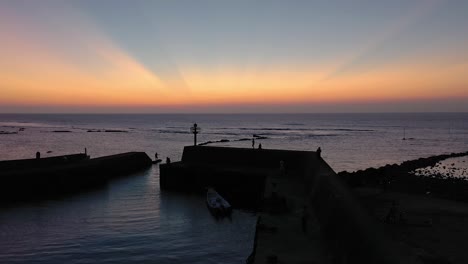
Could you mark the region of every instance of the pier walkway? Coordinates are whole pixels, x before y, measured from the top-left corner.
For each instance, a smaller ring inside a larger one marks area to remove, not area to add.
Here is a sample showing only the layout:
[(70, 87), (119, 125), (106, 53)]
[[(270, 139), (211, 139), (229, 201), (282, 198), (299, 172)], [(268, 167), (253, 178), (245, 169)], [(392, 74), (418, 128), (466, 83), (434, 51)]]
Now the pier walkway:
[(257, 225), (255, 256), (251, 259), (251, 263), (273, 263), (277, 260), (277, 263), (331, 263), (323, 241), (321, 241), (320, 229), (318, 221), (312, 209), (308, 207), (305, 212), (307, 216), (305, 230), (303, 228), (304, 205), (307, 203), (305, 190), (303, 181), (299, 180), (291, 180), (277, 175), (266, 178), (264, 200), (270, 200), (274, 191), (278, 197), (284, 197), (286, 202), (286, 212), (282, 213), (268, 212), (268, 208), (259, 214), (259, 219)]

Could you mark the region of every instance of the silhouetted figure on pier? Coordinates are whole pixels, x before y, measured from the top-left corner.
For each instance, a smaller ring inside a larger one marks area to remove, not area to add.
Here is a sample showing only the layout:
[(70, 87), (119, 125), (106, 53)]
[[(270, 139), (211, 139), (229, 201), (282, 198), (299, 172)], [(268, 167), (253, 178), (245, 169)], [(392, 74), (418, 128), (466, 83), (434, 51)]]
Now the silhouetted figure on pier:
[(255, 139), (253, 136), (252, 141), (252, 147), (254, 150), (255, 146)]
[(281, 160), (280, 163), (280, 169), (279, 167), (280, 171), (280, 176), (284, 176), (286, 173), (285, 168), (285, 164), (283, 160)]
[(41, 152), (36, 152), (36, 159), (40, 159), (41, 154), (39, 153)]
[(171, 162), (170, 158), (168, 156), (166, 159), (166, 164), (170, 164)]
[(322, 147), (318, 147), (318, 149), (316, 151), (318, 156), (321, 157), (321, 151), (322, 153), (321, 148)]
[(262, 149), (262, 145), (261, 142), (258, 146), (258, 149)]
[(155, 161), (159, 159), (158, 157), (158, 153), (156, 151), (155, 156)]
[(302, 229), (303, 233), (307, 233), (307, 224), (309, 216), (307, 208), (307, 206), (305, 206), (304, 205), (301, 219), (302, 225)]
[(398, 210), (397, 203), (396, 201), (392, 201), (392, 205), (389, 210), (386, 217), (386, 223), (388, 223), (395, 224), (397, 221)]
[(273, 254), (269, 255), (267, 257), (267, 263), (270, 264), (275, 264), (279, 263), (278, 260), (278, 256)]

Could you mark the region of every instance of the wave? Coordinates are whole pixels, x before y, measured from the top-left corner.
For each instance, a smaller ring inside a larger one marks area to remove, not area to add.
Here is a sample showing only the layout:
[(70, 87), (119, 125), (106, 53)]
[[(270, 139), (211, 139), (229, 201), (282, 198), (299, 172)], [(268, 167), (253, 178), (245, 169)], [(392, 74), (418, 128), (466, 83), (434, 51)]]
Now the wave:
[(203, 134), (214, 135), (222, 135), (237, 136), (242, 134), (244, 133), (225, 132), (227, 133), (221, 132), (203, 132)]
[(306, 124), (300, 123), (286, 123), (282, 125), (298, 126), (303, 126)]
[[(272, 127), (255, 128), (253, 127), (220, 127), (216, 128), (208, 128), (202, 131), (200, 134), (231, 138), (236, 137), (249, 137), (250, 135), (265, 136), (277, 138), (299, 137), (308, 138), (326, 137), (335, 136), (343, 136), (350, 133), (369, 132), (375, 131), (368, 129), (340, 128), (294, 128)], [(184, 127), (169, 126), (162, 128), (155, 128), (148, 130), (162, 134), (183, 134), (185, 135), (192, 134), (189, 130)]]
[(336, 128), (334, 129), (318, 129), (316, 130), (328, 131), (326, 130), (335, 131), (347, 131), (354, 132), (352, 131), (361, 132), (372, 132), (376, 130), (368, 129), (352, 129), (340, 128)]
[(306, 135), (307, 138), (311, 138), (326, 137), (332, 137), (341, 136), (338, 134), (310, 134)]
[(376, 130), (368, 129), (362, 129), (342, 128), (286, 128), (272, 127), (262, 128), (242, 127), (236, 128), (230, 127), (232, 128), (217, 128), (215, 129), (224, 130), (236, 130), (234, 129), (240, 130), (261, 131), (339, 131), (360, 132), (372, 132)]
[(67, 126), (56, 125), (53, 125), (45, 123), (24, 122), (0, 122), (0, 127), (19, 128), (29, 127), (30, 128), (62, 128)]
[(176, 130), (160, 129), (154, 129), (150, 130), (152, 131), (163, 134), (191, 134), (190, 131), (184, 130)]

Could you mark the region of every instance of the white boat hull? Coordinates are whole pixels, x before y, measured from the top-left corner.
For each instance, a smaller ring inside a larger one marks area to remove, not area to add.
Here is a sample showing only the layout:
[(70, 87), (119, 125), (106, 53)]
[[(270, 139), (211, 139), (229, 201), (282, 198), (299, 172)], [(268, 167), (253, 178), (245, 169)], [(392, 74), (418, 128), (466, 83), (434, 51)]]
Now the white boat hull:
[(232, 208), (230, 204), (220, 195), (213, 189), (209, 188), (207, 192), (206, 201), (207, 205), (209, 209), (214, 215), (219, 216), (223, 216), (228, 215), (232, 212)]

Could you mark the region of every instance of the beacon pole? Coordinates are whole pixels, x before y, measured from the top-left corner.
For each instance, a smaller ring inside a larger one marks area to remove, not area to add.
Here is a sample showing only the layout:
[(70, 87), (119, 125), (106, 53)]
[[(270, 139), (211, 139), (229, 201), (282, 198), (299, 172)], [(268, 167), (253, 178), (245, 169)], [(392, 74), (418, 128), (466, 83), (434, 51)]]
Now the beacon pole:
[(197, 144), (197, 135), (200, 131), (201, 130), (196, 123), (191, 127), (191, 131), (194, 135), (194, 146), (198, 145)]

